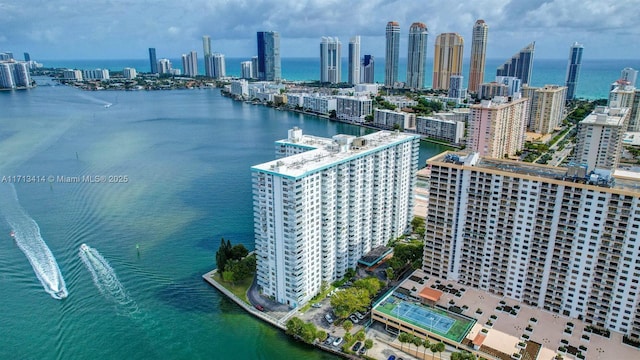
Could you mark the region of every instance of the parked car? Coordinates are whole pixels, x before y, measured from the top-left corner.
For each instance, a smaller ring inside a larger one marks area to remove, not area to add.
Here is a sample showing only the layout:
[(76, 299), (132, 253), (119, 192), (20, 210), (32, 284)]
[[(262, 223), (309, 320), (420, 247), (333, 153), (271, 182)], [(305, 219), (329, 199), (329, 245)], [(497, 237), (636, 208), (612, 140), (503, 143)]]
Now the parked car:
[(335, 337), (329, 336), (331, 337), (328, 337), (325, 341), (325, 345), (330, 345), (335, 341)]
[(332, 324), (334, 320), (331, 315), (327, 313), (327, 314), (324, 315), (325, 320), (330, 324)]
[(365, 346), (362, 346), (358, 352), (358, 354), (362, 356), (363, 354), (364, 356), (367, 350)]
[(354, 315), (353, 314), (349, 316), (349, 318), (352, 322), (353, 324), (357, 324), (359, 323), (359, 319)]
[(337, 339), (331, 344), (336, 347), (340, 345), (342, 343), (343, 339), (342, 337), (337, 337), (339, 338), (335, 338)]
[(264, 307), (262, 305), (258, 304), (257, 305), (256, 303), (255, 308), (260, 311), (264, 311)]
[(359, 320), (363, 320), (365, 316), (364, 314), (363, 316), (363, 314), (359, 312), (356, 312), (354, 313)]
[(396, 356), (394, 355), (390, 355), (387, 360), (396, 360)]
[(351, 350), (355, 352), (358, 352), (360, 349), (362, 345), (362, 342), (358, 341), (359, 342), (356, 342), (353, 346)]
[(311, 307), (316, 308), (320, 308), (323, 306), (319, 303), (315, 303), (311, 305)]

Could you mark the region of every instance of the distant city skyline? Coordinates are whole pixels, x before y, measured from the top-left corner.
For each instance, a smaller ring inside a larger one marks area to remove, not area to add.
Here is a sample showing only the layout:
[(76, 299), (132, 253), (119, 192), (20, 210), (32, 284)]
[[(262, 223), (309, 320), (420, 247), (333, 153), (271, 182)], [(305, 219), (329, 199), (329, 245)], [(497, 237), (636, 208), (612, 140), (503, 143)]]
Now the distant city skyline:
[[(259, 1), (251, 3), (192, 1), (188, 5), (159, 0), (152, 6), (145, 2), (126, 3), (127, 12), (123, 13), (125, 5), (116, 6), (105, 0), (96, 0), (79, 7), (67, 0), (60, 0), (53, 3), (40, 0), (18, 3), (13, 0), (0, 0), (3, 20), (0, 24), (0, 51), (11, 51), (18, 55), (28, 51), (33, 60), (76, 59), (146, 59), (148, 47), (156, 47), (158, 58), (175, 58), (192, 49), (202, 49), (202, 35), (211, 35), (212, 51), (225, 54), (227, 58), (250, 58), (256, 55), (255, 32), (260, 31), (277, 31), (281, 35), (281, 57), (317, 57), (317, 39), (327, 34), (347, 40), (356, 34), (361, 36), (361, 51), (382, 60), (385, 56), (385, 23), (396, 20), (400, 26), (400, 55), (406, 56), (408, 43), (408, 26), (415, 22), (424, 22), (432, 34), (451, 32), (459, 33), (471, 45), (472, 26), (477, 19), (484, 19), (491, 27), (491, 35), (487, 45), (487, 58), (508, 58), (524, 44), (536, 41), (536, 59), (566, 59), (568, 46), (577, 41), (585, 46), (584, 59), (640, 59), (640, 45), (636, 40), (640, 34), (640, 24), (622, 20), (640, 17), (639, 1), (566, 1), (524, 2), (483, 0), (459, 6), (453, 3), (424, 3), (416, 0), (400, 1), (375, 0), (354, 4), (334, 1), (299, 3), (287, 1)], [(429, 38), (427, 49), (433, 49), (435, 36)], [(471, 48), (467, 46), (463, 57), (469, 58)]]

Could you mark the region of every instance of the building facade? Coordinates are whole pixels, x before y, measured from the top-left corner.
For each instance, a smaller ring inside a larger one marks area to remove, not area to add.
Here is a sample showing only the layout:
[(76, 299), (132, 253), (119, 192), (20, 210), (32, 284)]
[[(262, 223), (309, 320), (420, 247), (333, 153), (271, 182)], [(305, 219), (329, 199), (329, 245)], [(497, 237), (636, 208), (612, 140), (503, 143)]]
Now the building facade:
[(471, 55), (470, 60), (469, 78), (468, 89), (470, 92), (477, 93), (479, 89), (480, 84), (484, 83), (484, 73), (486, 61), (486, 50), (488, 34), (488, 26), (484, 20), (480, 19), (475, 22), (472, 33)]
[(364, 55), (361, 66), (361, 83), (371, 84), (375, 83), (375, 69), (374, 67), (375, 63), (373, 55)]
[(355, 36), (350, 39), (348, 53), (348, 80), (349, 84), (354, 85), (360, 83), (361, 77), (361, 71), (360, 48), (361, 50), (360, 36)]
[(246, 79), (251, 79), (253, 75), (252, 62), (250, 61), (245, 61), (241, 62), (241, 78)]
[(528, 117), (528, 99), (524, 98), (510, 101), (506, 98), (497, 97), (492, 100), (482, 100), (480, 104), (472, 104), (469, 119), (467, 146), (472, 152), (477, 152), (482, 156), (496, 158), (502, 158), (506, 156), (515, 156), (517, 152), (522, 151), (524, 147), (526, 124)]
[(415, 124), (416, 118), (415, 114), (390, 110), (386, 109), (374, 109), (374, 118), (373, 122), (375, 126), (385, 129), (389, 130), (393, 130), (397, 129), (403, 131), (410, 128), (415, 128)]
[(158, 72), (158, 64), (156, 56), (156, 49), (154, 48), (150, 48), (148, 49), (149, 53), (150, 69), (150, 70), (152, 74), (157, 74)]
[(385, 73), (384, 86), (391, 88), (395, 86), (398, 81), (399, 46), (400, 40), (400, 30), (399, 23), (395, 21), (389, 21), (386, 26), (386, 41), (385, 64)]
[(257, 78), (266, 81), (281, 81), (280, 38), (280, 37), (278, 32), (271, 31), (269, 32), (258, 32), (257, 37), (258, 63), (257, 70), (258, 74)]
[(548, 134), (553, 132), (561, 123), (564, 117), (564, 106), (566, 101), (567, 87), (555, 85), (546, 85), (540, 88), (524, 86), (522, 89), (522, 96), (529, 99), (529, 117), (527, 123), (528, 130), (539, 134)]
[(448, 90), (450, 82), (450, 75), (462, 75), (463, 58), (464, 50), (464, 40), (458, 33), (443, 33), (436, 36), (434, 56), (433, 81), (432, 88), (438, 90)]
[(336, 115), (338, 119), (352, 122), (363, 123), (365, 120), (365, 116), (372, 114), (372, 99), (368, 96), (362, 96), (358, 97), (352, 96), (336, 96)]
[(580, 164), (586, 165), (588, 171), (599, 169), (611, 170), (617, 167), (622, 149), (622, 142), (630, 114), (629, 108), (610, 108), (602, 106), (598, 106), (593, 112), (578, 124), (577, 142), (574, 152), (574, 161)]
[(188, 54), (183, 54), (182, 57), (183, 75), (191, 77), (196, 77), (198, 74), (198, 64), (197, 55), (196, 51), (192, 51)]
[(322, 37), (320, 48), (320, 81), (323, 83), (329, 83), (336, 84), (341, 82), (341, 43), (338, 38), (328, 37)]
[(522, 49), (511, 58), (497, 68), (496, 76), (512, 76), (520, 79), (522, 84), (529, 84), (531, 80), (531, 76), (533, 67), (533, 62), (535, 47), (535, 42), (532, 42)]
[(579, 319), (596, 327), (620, 332), (637, 340), (640, 336), (640, 249), (637, 245), (640, 222), (640, 196), (637, 173), (633, 178), (619, 176), (607, 177), (555, 167), (504, 160), (482, 158), (474, 154), (470, 155), (445, 153), (428, 160), (431, 171), (428, 209), (426, 223), (432, 229), (426, 233), (423, 270), (428, 274), (520, 301), (527, 305)]
[(583, 50), (583, 45), (575, 42), (570, 48), (566, 79), (567, 94), (566, 99), (569, 100), (574, 100), (576, 96), (576, 92), (578, 84), (580, 71), (581, 67)]
[(359, 137), (338, 134), (331, 139), (303, 136), (300, 129), (291, 129), (288, 139), (276, 142), (277, 156), (291, 155), (252, 167), (255, 249), (257, 261), (257, 282), (264, 295), (273, 297), (276, 301), (295, 308), (305, 304), (319, 292), (323, 282), (329, 283), (343, 276), (347, 270), (356, 266), (358, 259), (375, 247), (387, 244), (389, 240), (403, 234), (412, 219), (413, 201), (418, 160), (419, 138), (414, 135), (383, 131)]
[(465, 123), (461, 121), (448, 120), (431, 117), (426, 117), (418, 116), (415, 121), (416, 123), (415, 129), (418, 134), (423, 135), (431, 139), (457, 144), (461, 143), (464, 137)]
[(423, 89), (426, 67), (427, 45), (428, 31), (427, 26), (423, 23), (416, 22), (411, 25), (409, 31), (407, 67), (407, 74), (405, 87), (412, 89)]
[(129, 79), (135, 79), (137, 76), (137, 72), (135, 68), (134, 68), (127, 67), (123, 69), (123, 74), (124, 78)]

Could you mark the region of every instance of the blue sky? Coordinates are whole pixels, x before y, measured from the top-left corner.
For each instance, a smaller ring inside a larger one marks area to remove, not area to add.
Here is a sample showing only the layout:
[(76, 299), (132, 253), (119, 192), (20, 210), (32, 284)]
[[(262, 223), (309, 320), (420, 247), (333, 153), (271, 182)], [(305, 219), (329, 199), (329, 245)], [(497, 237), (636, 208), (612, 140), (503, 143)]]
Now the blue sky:
[(429, 30), (428, 57), (432, 57), (434, 40), (438, 33), (457, 32), (465, 38), (465, 54), (469, 55), (472, 26), (477, 19), (484, 19), (489, 26), (488, 58), (508, 58), (530, 42), (536, 41), (536, 58), (567, 58), (570, 44), (576, 41), (585, 44), (584, 57), (595, 59), (640, 59), (640, 0), (488, 0), (466, 1), (426, 0), (374, 0), (362, 1), (340, 0), (198, 0), (181, 1), (149, 0), (30, 0), (26, 1), (0, 0), (0, 51), (12, 51), (19, 59), (26, 50), (35, 59), (124, 59), (147, 58), (147, 47), (156, 47), (159, 57), (175, 58), (191, 50), (202, 53), (202, 35), (211, 35), (213, 50), (229, 57), (249, 57), (256, 54), (255, 31), (274, 30), (281, 34), (282, 57), (318, 57), (321, 36), (337, 36), (346, 45), (353, 34), (362, 36), (362, 52), (384, 57), (384, 29), (389, 20), (399, 21), (401, 28), (401, 56), (405, 53), (408, 29), (412, 22), (424, 22)]

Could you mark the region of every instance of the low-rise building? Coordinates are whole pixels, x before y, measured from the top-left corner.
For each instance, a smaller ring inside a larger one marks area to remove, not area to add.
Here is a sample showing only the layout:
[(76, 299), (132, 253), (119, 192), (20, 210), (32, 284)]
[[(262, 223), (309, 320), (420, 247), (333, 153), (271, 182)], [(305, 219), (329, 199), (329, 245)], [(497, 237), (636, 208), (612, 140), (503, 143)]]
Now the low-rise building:
[(417, 125), (415, 123), (416, 119), (415, 114), (403, 112), (399, 112), (391, 110), (385, 109), (375, 109), (374, 114), (374, 118), (373, 122), (375, 126), (385, 129), (391, 130), (396, 129), (403, 130), (413, 128)]
[(372, 100), (367, 96), (354, 97), (352, 96), (338, 96), (336, 99), (336, 115), (338, 119), (353, 122), (361, 123), (365, 121), (365, 116), (372, 114)]
[(448, 120), (431, 117), (426, 117), (418, 116), (415, 121), (416, 123), (416, 133), (423, 135), (431, 139), (457, 144), (461, 143), (464, 137), (465, 123), (461, 121)]

